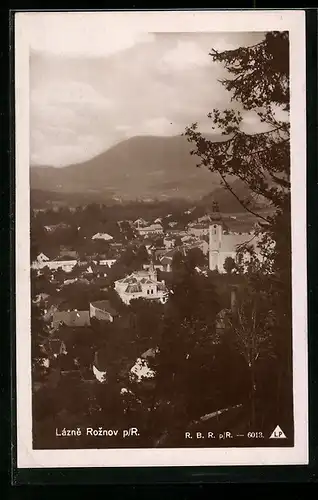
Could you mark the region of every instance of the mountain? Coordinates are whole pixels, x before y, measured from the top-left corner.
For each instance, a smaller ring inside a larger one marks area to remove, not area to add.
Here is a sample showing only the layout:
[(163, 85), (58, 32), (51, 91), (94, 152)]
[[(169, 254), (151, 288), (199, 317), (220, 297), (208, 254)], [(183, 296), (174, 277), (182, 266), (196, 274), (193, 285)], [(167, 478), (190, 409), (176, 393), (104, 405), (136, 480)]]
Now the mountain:
[[(242, 212), (242, 205), (229, 190), (222, 186), (217, 188), (210, 193), (202, 197), (200, 201), (200, 204), (207, 207), (211, 207), (213, 201), (218, 202), (220, 211), (230, 213)], [(269, 206), (269, 201), (260, 196), (256, 197), (245, 183), (239, 179), (233, 181), (227, 180), (230, 184), (231, 188), (238, 198), (246, 203), (247, 202), (250, 209), (258, 210), (270, 207)]]
[[(182, 198), (197, 199), (212, 191), (220, 185), (218, 176), (203, 168), (196, 168), (196, 157), (189, 155), (192, 147), (183, 136), (168, 137), (146, 136), (137, 136), (118, 143), (103, 153), (85, 162), (58, 168), (50, 166), (31, 166), (30, 173), (31, 189), (54, 192), (60, 197), (67, 194), (84, 193), (86, 197), (109, 199), (119, 199), (125, 201), (136, 199), (156, 199), (161, 200), (173, 198)], [(212, 140), (219, 141), (222, 136), (211, 136)]]

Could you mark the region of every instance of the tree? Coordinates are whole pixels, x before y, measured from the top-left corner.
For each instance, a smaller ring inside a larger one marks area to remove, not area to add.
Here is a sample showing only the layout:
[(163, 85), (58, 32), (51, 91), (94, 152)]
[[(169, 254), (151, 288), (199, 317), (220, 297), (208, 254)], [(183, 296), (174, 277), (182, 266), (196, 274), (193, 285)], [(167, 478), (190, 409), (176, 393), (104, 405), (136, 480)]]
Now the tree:
[(273, 327), (275, 324), (275, 312), (269, 309), (268, 299), (267, 294), (262, 291), (255, 292), (255, 288), (250, 286), (248, 280), (243, 288), (241, 287), (234, 310), (226, 317), (226, 334), (231, 337), (232, 343), (246, 362), (250, 376), (251, 428), (257, 424), (256, 419), (257, 375), (257, 369), (259, 364), (263, 358), (267, 359), (274, 356), (273, 344), (272, 340), (273, 334)]
[(213, 387), (213, 382), (209, 383), (202, 395), (202, 388), (206, 380), (216, 379), (211, 374), (214, 370), (213, 360), (214, 356), (215, 324), (216, 315), (220, 308), (217, 295), (212, 280), (197, 273), (191, 260), (181, 254), (176, 254), (174, 258), (171, 290), (169, 299), (164, 308), (164, 315), (160, 340), (158, 344), (159, 352), (152, 361), (150, 365), (156, 372), (156, 382), (155, 395), (156, 401), (161, 401), (157, 408), (154, 418), (161, 418), (157, 425), (166, 430), (172, 435), (188, 424), (194, 416), (200, 417), (203, 405), (208, 404), (217, 404), (216, 400), (212, 403), (210, 398), (216, 397)]
[[(289, 41), (287, 32), (268, 32), (263, 40), (255, 45), (220, 52), (212, 49), (211, 54), (212, 61), (222, 63), (229, 75), (220, 82), (232, 94), (233, 108), (224, 110), (214, 109), (208, 115), (212, 122), (212, 130), (220, 131), (225, 138), (219, 142), (213, 142), (200, 134), (197, 122), (186, 128), (185, 135), (194, 146), (192, 153), (199, 158), (198, 166), (219, 174), (221, 183), (246, 210), (258, 218), (260, 226), (260, 240), (258, 245), (263, 259), (258, 259), (254, 250), (250, 248), (242, 248), (241, 253), (247, 259), (238, 268), (245, 276), (249, 289), (256, 299), (262, 297), (262, 306), (271, 316), (273, 333), (272, 344), (276, 359), (275, 369), (272, 368), (275, 389), (271, 392), (272, 404), (271, 411), (275, 418), (279, 417), (292, 433), (292, 353), (291, 330), (291, 245), (290, 216), (290, 135), (289, 112)], [(248, 134), (242, 130), (244, 112), (254, 113), (259, 119), (261, 126), (258, 131)], [(272, 215), (266, 216), (254, 209), (253, 201), (262, 198), (272, 210)], [(249, 195), (247, 199), (241, 197), (235, 190), (235, 180), (246, 186)], [(236, 341), (246, 326), (242, 322), (236, 328)], [(257, 342), (261, 340), (264, 330), (260, 327), (254, 333)], [(253, 308), (250, 304), (249, 322), (254, 320)]]
[[(225, 136), (223, 141), (213, 142), (207, 139), (199, 132), (197, 122), (186, 128), (185, 134), (190, 142), (194, 143), (195, 149), (191, 152), (199, 158), (199, 166), (207, 167), (211, 172), (217, 172), (220, 176), (221, 183), (238, 199), (244, 209), (254, 213), (249, 206), (249, 202), (238, 198), (231, 185), (231, 179), (240, 179), (252, 193), (254, 198), (261, 196), (268, 200), (273, 207), (282, 209), (289, 198), (290, 188), (289, 176), (290, 168), (290, 127), (288, 119), (289, 103), (289, 41), (287, 32), (268, 32), (262, 42), (250, 47), (241, 47), (237, 49), (220, 52), (212, 50), (211, 54), (212, 60), (222, 63), (229, 72), (229, 77), (221, 81), (226, 89), (233, 93), (232, 100), (240, 104), (242, 110), (230, 109), (223, 110), (215, 109), (207, 115), (213, 121), (212, 130), (218, 129)], [(247, 134), (241, 130), (244, 111), (253, 111), (258, 117), (266, 130), (252, 134)], [(267, 223), (266, 217), (256, 214)], [(279, 111), (285, 118), (279, 117)]]
[(175, 246), (177, 247), (182, 245), (182, 240), (180, 236), (178, 234), (175, 238)]
[(224, 266), (223, 266), (225, 270), (228, 274), (231, 274), (236, 267), (236, 265), (235, 260), (231, 257), (226, 257), (225, 261), (224, 262)]
[(32, 304), (31, 309), (31, 345), (32, 367), (32, 372), (33, 382), (38, 381), (44, 382), (46, 371), (42, 361), (45, 356), (45, 353), (41, 347), (48, 337), (49, 333), (48, 329), (44, 322), (42, 314), (44, 314), (42, 310), (39, 306)]
[(205, 256), (200, 248), (196, 247), (195, 248), (191, 248), (187, 253), (187, 258), (192, 262), (195, 267), (200, 267), (204, 266), (208, 264), (206, 256)]

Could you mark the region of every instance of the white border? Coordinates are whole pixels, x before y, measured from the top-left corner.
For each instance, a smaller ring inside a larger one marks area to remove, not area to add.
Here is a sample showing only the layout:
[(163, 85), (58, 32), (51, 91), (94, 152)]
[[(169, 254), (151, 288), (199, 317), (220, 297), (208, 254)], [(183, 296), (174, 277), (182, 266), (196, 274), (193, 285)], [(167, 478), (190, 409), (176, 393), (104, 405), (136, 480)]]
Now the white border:
[(30, 301), (29, 170), (29, 42), (28, 15), (56, 15), (48, 13), (15, 13), (15, 88), (16, 110), (16, 312), (17, 392), (17, 468), (60, 467), (131, 467), (135, 466), (256, 465), (295, 465), (308, 463), (308, 428), (307, 307), (306, 222), (306, 121), (305, 68), (305, 12), (300, 10), (277, 11), (218, 11), (110, 12), (60, 13), (58, 15), (85, 16), (105, 16), (105, 22), (128, 29), (132, 22), (138, 31), (155, 32), (224, 32), (288, 30), (290, 34), (291, 115), (292, 243), (293, 299), (293, 337), (295, 444), (294, 448), (230, 448), (214, 449), (208, 448), (180, 449), (136, 449), (32, 450), (30, 325)]

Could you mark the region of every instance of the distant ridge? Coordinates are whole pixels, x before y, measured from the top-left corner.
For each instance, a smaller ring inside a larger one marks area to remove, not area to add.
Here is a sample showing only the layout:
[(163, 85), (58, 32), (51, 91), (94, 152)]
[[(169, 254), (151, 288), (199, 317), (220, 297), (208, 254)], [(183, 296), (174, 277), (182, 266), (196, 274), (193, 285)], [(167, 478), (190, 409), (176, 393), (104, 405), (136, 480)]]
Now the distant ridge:
[[(196, 168), (196, 157), (189, 155), (192, 147), (183, 136), (164, 137), (152, 136), (137, 136), (120, 142), (103, 153), (85, 162), (58, 168), (50, 166), (31, 166), (30, 173), (31, 189), (54, 192), (58, 194), (85, 193), (86, 196), (98, 197), (102, 195), (106, 198), (117, 198), (125, 200), (142, 199), (165, 199), (176, 198), (197, 199), (212, 191), (220, 185), (218, 176), (202, 168)], [(211, 139), (218, 141), (223, 137), (214, 134)]]

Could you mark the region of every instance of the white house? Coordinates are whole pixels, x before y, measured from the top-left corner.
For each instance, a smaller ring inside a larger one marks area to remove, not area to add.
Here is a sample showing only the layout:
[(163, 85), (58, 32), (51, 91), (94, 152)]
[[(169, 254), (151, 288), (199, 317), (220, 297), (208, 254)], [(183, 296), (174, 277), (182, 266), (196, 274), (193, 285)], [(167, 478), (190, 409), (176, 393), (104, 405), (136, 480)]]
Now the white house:
[(106, 233), (97, 233), (92, 236), (92, 240), (100, 240), (109, 241), (113, 240), (113, 237), (110, 235)]
[(99, 260), (99, 265), (104, 265), (110, 267), (111, 267), (115, 264), (117, 259), (103, 259)]
[(50, 260), (48, 256), (41, 252), (32, 263), (32, 266), (30, 266), (34, 269), (42, 269)]
[(143, 227), (138, 227), (137, 230), (140, 236), (158, 235), (163, 234), (163, 228), (161, 224), (151, 224), (151, 225)]
[(77, 263), (77, 259), (68, 259), (58, 258), (51, 260), (43, 254), (39, 254), (36, 260), (32, 263), (31, 267), (38, 270), (47, 267), (52, 271), (55, 271), (60, 269), (66, 272), (71, 272), (74, 267)]
[(157, 272), (152, 265), (151, 268), (147, 270), (143, 270), (134, 272), (128, 276), (115, 282), (115, 289), (118, 294), (124, 303), (129, 304), (134, 299), (142, 298), (152, 300), (156, 300), (162, 303), (165, 303), (168, 297), (168, 292), (164, 281), (158, 281), (157, 276)]

